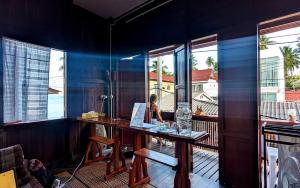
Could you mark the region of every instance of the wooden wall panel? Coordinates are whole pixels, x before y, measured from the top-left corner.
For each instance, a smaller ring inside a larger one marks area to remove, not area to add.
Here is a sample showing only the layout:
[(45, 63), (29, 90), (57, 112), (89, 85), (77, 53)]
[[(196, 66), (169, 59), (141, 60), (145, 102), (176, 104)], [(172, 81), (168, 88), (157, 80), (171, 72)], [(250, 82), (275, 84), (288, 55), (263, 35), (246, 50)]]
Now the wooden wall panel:
[(4, 138), (1, 143), (0, 148), (8, 147), (17, 144), (21, 144), (24, 152), (25, 158), (29, 159), (36, 158), (40, 159), (46, 164), (55, 161), (66, 159), (68, 152), (68, 143), (65, 141), (68, 136), (68, 125), (66, 119), (61, 119), (59, 120), (53, 120), (37, 122), (33, 123), (19, 124), (0, 127), (0, 133), (2, 132), (2, 138)]
[[(116, 88), (117, 93), (115, 94), (116, 98), (117, 108), (116, 110), (118, 118), (130, 119), (131, 117), (133, 107), (135, 102), (140, 102), (142, 103), (146, 101), (145, 96), (145, 56), (141, 55), (136, 57), (132, 60), (125, 60), (118, 62), (117, 67), (117, 90)], [(133, 145), (133, 135), (129, 132), (123, 131), (122, 136), (122, 144), (129, 145)]]
[(234, 27), (224, 29), (218, 33), (218, 53), (219, 75), (219, 139), (220, 181), (233, 187), (259, 187), (258, 149), (258, 115), (257, 84), (258, 80), (257, 73), (257, 39), (256, 30), (257, 26), (255, 22), (243, 23)]
[(146, 96), (145, 91), (145, 55), (141, 55), (136, 57), (132, 60), (123, 60), (118, 63), (118, 68), (117, 72), (118, 76), (117, 83), (118, 81), (118, 93), (116, 94), (117, 98), (117, 113), (117, 117), (121, 118), (130, 119), (133, 107), (135, 102), (140, 102), (142, 103), (146, 101), (145, 96)]
[[(86, 10), (74, 5), (71, 0), (45, 0), (41, 1), (33, 0), (27, 0), (23, 1), (15, 0), (0, 1), (0, 36), (6, 36), (17, 40), (59, 49), (67, 51), (67, 106), (68, 117), (75, 117), (86, 111), (93, 110), (98, 110), (99, 106), (95, 99), (97, 95), (107, 94), (105, 72), (109, 64), (107, 60), (107, 55), (109, 47), (109, 26), (107, 21)], [(60, 119), (62, 120), (52, 120), (33, 123), (27, 123), (10, 126), (0, 126), (0, 148), (9, 146), (15, 144), (22, 144), (26, 158), (38, 158), (47, 163), (69, 159), (69, 157), (78, 155), (81, 141), (83, 145), (86, 135), (86, 128), (75, 124), (72, 120)], [(0, 82), (0, 110), (2, 113), (2, 95), (2, 80)], [(0, 123), (3, 123), (3, 113), (0, 114)], [(0, 67), (2, 66), (2, 53), (0, 53)], [(2, 78), (2, 68), (0, 68), (0, 77)]]

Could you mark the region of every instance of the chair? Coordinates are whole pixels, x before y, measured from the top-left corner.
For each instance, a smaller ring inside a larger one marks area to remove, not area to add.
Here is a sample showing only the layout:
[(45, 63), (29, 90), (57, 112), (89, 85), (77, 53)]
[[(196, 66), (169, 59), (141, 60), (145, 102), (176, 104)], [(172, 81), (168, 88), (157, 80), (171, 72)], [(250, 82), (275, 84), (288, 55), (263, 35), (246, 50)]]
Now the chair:
[(43, 187), (34, 176), (31, 176), (29, 171), (28, 169), (28, 165), (26, 165), (26, 161), (24, 158), (24, 154), (21, 146), (19, 144), (13, 146), (1, 149), (0, 150), (0, 159), (1, 163), (0, 164), (0, 171), (7, 171), (13, 169), (15, 169), (17, 182), (18, 187), (23, 188), (43, 188)]
[[(266, 157), (265, 157), (263, 152), (262, 152), (261, 153), (261, 157), (268, 162), (269, 166), (268, 172), (269, 174), (269, 180), (267, 185), (271, 188), (275, 187), (276, 181), (276, 167), (278, 159), (278, 148), (272, 147), (267, 146), (266, 151)], [(264, 150), (264, 139), (262, 135), (261, 137), (261, 145), (262, 151)], [(266, 124), (266, 123), (265, 121), (262, 126), (263, 128)], [(266, 168), (265, 166), (264, 168)]]

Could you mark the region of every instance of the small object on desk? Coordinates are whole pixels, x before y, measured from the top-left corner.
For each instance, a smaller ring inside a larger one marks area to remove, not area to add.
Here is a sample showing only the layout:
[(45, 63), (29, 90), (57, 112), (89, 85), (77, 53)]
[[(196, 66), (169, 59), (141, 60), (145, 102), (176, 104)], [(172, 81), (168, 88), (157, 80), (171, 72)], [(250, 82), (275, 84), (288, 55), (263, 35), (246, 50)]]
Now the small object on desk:
[(99, 117), (99, 113), (92, 111), (91, 111), (87, 113), (82, 113), (82, 119), (99, 118), (97, 117)]
[(142, 125), (134, 125), (136, 124), (132, 125), (131, 126), (131, 127), (135, 127), (140, 128), (149, 129), (157, 127), (158, 126), (154, 124), (144, 123), (140, 124)]
[(134, 106), (132, 113), (130, 124), (130, 126), (136, 126), (134, 127), (138, 126), (140, 127), (144, 121), (145, 114), (146, 108), (146, 103), (135, 103)]

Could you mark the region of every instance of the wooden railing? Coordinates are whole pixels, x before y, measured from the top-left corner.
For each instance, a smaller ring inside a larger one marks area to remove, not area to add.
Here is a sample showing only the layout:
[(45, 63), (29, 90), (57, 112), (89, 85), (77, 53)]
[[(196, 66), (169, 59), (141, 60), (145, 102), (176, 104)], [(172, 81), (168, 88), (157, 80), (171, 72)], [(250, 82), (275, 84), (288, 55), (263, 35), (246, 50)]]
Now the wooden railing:
[(218, 117), (216, 116), (193, 116), (193, 118), (192, 129), (195, 131), (205, 131), (209, 133), (209, 138), (203, 141), (196, 144), (197, 146), (214, 150), (218, 150)]
[[(192, 129), (194, 131), (205, 131), (209, 133), (209, 138), (203, 141), (196, 144), (197, 147), (199, 147), (214, 150), (214, 151), (218, 150), (218, 116), (193, 116)], [(174, 113), (170, 112), (162, 112), (163, 119), (165, 120), (174, 121)]]

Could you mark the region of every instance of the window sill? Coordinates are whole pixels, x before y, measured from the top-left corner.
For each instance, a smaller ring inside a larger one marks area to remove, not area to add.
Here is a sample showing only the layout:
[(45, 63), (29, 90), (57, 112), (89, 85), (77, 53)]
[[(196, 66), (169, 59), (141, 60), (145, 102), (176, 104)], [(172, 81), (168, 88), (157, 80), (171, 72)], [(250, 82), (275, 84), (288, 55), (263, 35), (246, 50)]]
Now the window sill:
[(65, 118), (49, 119), (34, 121), (16, 121), (7, 123), (3, 123), (3, 127), (7, 127), (22, 126), (30, 125), (34, 124), (38, 124), (52, 121), (64, 120), (68, 119), (64, 117)]

